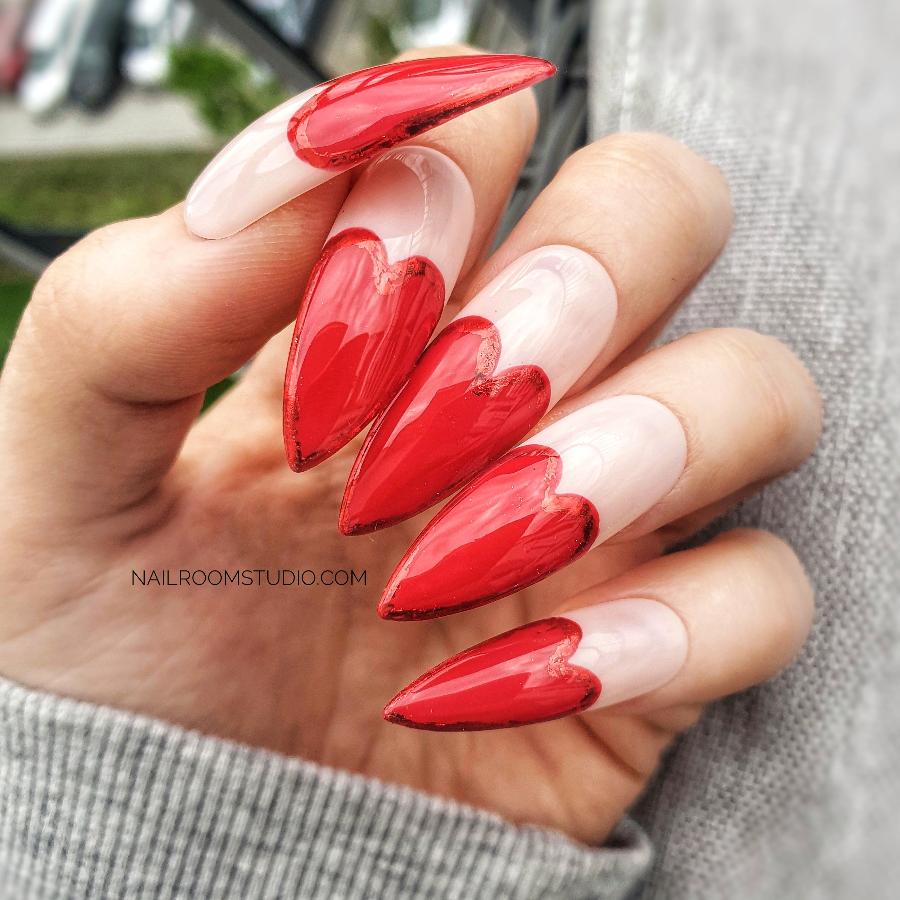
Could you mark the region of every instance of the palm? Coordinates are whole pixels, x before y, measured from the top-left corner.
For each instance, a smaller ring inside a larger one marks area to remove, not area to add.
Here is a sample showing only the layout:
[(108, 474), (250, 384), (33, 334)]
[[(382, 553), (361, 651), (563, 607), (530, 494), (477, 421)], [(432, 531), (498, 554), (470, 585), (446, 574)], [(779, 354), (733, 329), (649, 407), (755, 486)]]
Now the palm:
[[(656, 552), (649, 546), (628, 545), (601, 553), (533, 589), (480, 610), (427, 623), (401, 624), (381, 621), (373, 610), (389, 572), (423, 522), (419, 520), (367, 537), (345, 538), (336, 530), (336, 514), (352, 448), (302, 477), (288, 471), (280, 451), (277, 412), (245, 384), (222, 402), (195, 427), (161, 494), (147, 501), (146, 520), (154, 523), (84, 575), (89, 588), (71, 607), (64, 644), (52, 654), (54, 670), (41, 674), (42, 684), (64, 693), (147, 712), (204, 731), (423, 789), (497, 811), (513, 819), (554, 826), (587, 840), (606, 834), (642, 786), (669, 737), (668, 731), (636, 717), (572, 718), (540, 726), (496, 732), (433, 734), (392, 726), (381, 720), (381, 707), (397, 689), (447, 654), (551, 611), (562, 596), (634, 563), (635, 555)], [(366, 584), (341, 587), (131, 587), (131, 569), (231, 569), (242, 568), (366, 571)], [(23, 670), (33, 673), (33, 662), (24, 659)]]

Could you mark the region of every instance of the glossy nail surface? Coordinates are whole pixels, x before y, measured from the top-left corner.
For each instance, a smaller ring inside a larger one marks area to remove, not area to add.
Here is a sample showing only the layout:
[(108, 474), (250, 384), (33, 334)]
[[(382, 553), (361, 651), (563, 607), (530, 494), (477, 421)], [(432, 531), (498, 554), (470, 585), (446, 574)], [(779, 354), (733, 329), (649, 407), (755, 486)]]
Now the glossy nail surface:
[(389, 401), (408, 376), (438, 322), (444, 303), (456, 280), (469, 243), (474, 219), (474, 201), (469, 183), (457, 165), (441, 153), (428, 148), (409, 146), (389, 151), (369, 165), (348, 196), (308, 282), (295, 329), (286, 370), (284, 401), (284, 438), (288, 462), (297, 472), (318, 464), (353, 438)]
[(648, 599), (625, 599), (611, 601), (525, 625), (477, 645), (441, 663), (400, 692), (384, 709), (385, 718), (400, 725), (433, 730), (478, 730), (536, 723), (618, 703), (647, 693), (669, 682), (683, 666), (688, 648), (687, 632), (679, 616), (664, 604)]
[(646, 396), (626, 395), (594, 402), (562, 418), (499, 459), (458, 495), (429, 523), (396, 568), (378, 608), (381, 616), (396, 619), (430, 618), (478, 606), (527, 587), (568, 564), (630, 523), (660, 500), (674, 486), (685, 464), (687, 442), (679, 420), (667, 407)]
[(232, 235), (293, 198), (389, 148), (472, 109), (543, 80), (556, 71), (552, 64), (542, 59), (512, 55), (487, 55), (431, 58), (392, 63), (349, 74), (310, 89), (271, 110), (233, 139), (204, 170), (192, 187), (185, 203), (185, 221), (190, 232), (214, 240)]
[(524, 437), (595, 359), (612, 329), (616, 311), (615, 289), (607, 273), (592, 256), (569, 246), (549, 246), (536, 249), (518, 259), (481, 291), (429, 346), (406, 385), (372, 427), (351, 471), (341, 510), (340, 527), (347, 534), (362, 533), (403, 520), (435, 504)]

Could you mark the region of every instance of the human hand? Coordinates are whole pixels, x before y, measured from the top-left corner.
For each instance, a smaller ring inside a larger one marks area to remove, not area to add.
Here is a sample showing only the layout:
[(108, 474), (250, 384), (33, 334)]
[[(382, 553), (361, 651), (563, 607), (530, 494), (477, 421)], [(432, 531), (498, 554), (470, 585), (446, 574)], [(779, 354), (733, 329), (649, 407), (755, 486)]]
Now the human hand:
[[(798, 465), (813, 449), (820, 421), (817, 391), (791, 351), (772, 339), (737, 329), (699, 333), (646, 353), (655, 335), (724, 245), (730, 225), (728, 190), (718, 171), (672, 140), (652, 135), (616, 135), (575, 153), (500, 248), (483, 262), (490, 236), (534, 135), (535, 107), (525, 92), (473, 111), (415, 139), (455, 160), (473, 190), (476, 212), (450, 309), (455, 312), (523, 254), (548, 245), (574, 247), (601, 263), (615, 286), (616, 307), (598, 291), (596, 315), (610, 320), (586, 367), (547, 418), (555, 422), (597, 400), (625, 394), (651, 398), (673, 413), (683, 430), (683, 458), (673, 437), (662, 462), (672, 476), (652, 497), (626, 478), (600, 487), (616, 500), (614, 519), (624, 522), (600, 546), (538, 583), (479, 610), (417, 623), (384, 622), (373, 609), (392, 570), (428, 519), (427, 514), (366, 536), (344, 537), (335, 525), (356, 443), (299, 476), (286, 467), (282, 450), (282, 373), (300, 293), (356, 173), (336, 177), (224, 240), (201, 240), (187, 232), (180, 209), (97, 231), (54, 263), (41, 280), (23, 319), (0, 382), (0, 529), (0, 673), (32, 687), (149, 714), (192, 728), (456, 798), (520, 821), (556, 827), (586, 841), (601, 841), (645, 785), (670, 739), (695, 721), (705, 702), (769, 678), (790, 661), (807, 633), (812, 607), (810, 588), (793, 553), (775, 537), (748, 530), (725, 535), (698, 549), (662, 555), (762, 483)], [(382, 706), (398, 689), (450, 653), (536, 619), (626, 598), (653, 600), (672, 610), (684, 628), (682, 653), (670, 642), (665, 682), (651, 687), (647, 667), (604, 673), (603, 685), (617, 684), (622, 700), (609, 707), (526, 728), (438, 734), (383, 722)], [(133, 586), (132, 571), (239, 569), (366, 571), (365, 585), (285, 587)], [(252, 359), (240, 383), (198, 420), (204, 390)], [(569, 340), (554, 348), (561, 360), (571, 356)], [(660, 458), (639, 482), (646, 488)]]

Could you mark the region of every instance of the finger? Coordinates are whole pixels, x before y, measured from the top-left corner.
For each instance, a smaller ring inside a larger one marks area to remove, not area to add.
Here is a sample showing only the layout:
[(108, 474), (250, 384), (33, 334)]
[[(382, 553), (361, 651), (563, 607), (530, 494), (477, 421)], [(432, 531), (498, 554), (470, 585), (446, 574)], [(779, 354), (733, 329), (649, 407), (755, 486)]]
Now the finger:
[(553, 412), (552, 423), (489, 467), (432, 520), (399, 564), (385, 592), (379, 611), (389, 618), (426, 618), (477, 606), (516, 591), (575, 561), (596, 545), (615, 537), (620, 541), (648, 533), (755, 482), (766, 480), (798, 465), (813, 450), (821, 426), (819, 394), (801, 362), (780, 342), (753, 332), (727, 329), (703, 332), (672, 343), (632, 363), (596, 389), (574, 398)]
[[(54, 263), (41, 279), (8, 358), (0, 392), (3, 426), (0, 445), (12, 463), (4, 469), (3, 496), (18, 515), (26, 507), (15, 499), (26, 491), (28, 514), (40, 529), (49, 512), (65, 521), (85, 521), (120, 510), (146, 510), (145, 498), (165, 499), (157, 490), (198, 410), (204, 389), (243, 365), (274, 334), (295, 317), (300, 292), (348, 189), (348, 176), (340, 176), (286, 204), (225, 241), (201, 241), (185, 231), (180, 208), (151, 219), (122, 223), (94, 233)], [(494, 167), (498, 157), (509, 162), (506, 182), (498, 178), (498, 191), (512, 179), (534, 131), (534, 101), (520, 95), (493, 105), (503, 110), (493, 118), (485, 108), (471, 114), (490, 127), (483, 143)], [(484, 190), (484, 205), (476, 211), (474, 233), (486, 236), (501, 201)], [(481, 177), (473, 148), (458, 164), (472, 184), (479, 185)]]
[(719, 253), (728, 233), (731, 217), (728, 189), (720, 171), (675, 141), (655, 135), (623, 135), (603, 140), (574, 155), (526, 214), (518, 227), (474, 280), (475, 293), (427, 350), (407, 384), (372, 428), (351, 472), (339, 522), (345, 533), (359, 534), (411, 517), (442, 499), (529, 433), (552, 406), (580, 383), (605, 367), (681, 298)]
[(554, 74), (556, 68), (546, 60), (508, 54), (464, 55), (437, 51), (352, 73), (309, 89), (262, 116), (224, 148), (197, 179), (187, 198), (184, 216), (189, 229), (198, 236), (214, 239), (230, 236), (295, 197), (390, 148), (470, 110), (532, 85)]
[(625, 527), (613, 524), (606, 532), (616, 531), (616, 542), (642, 535), (708, 507), (713, 508), (725, 498), (745, 496), (747, 487), (758, 486), (798, 467), (814, 450), (822, 429), (822, 401), (817, 388), (806, 367), (790, 348), (775, 338), (746, 329), (727, 328), (695, 333), (651, 352), (570, 403), (572, 408), (628, 393), (639, 393), (655, 398), (678, 418), (686, 437), (686, 460), (670, 491), (663, 491)]
[[(310, 282), (298, 316), (284, 381), (284, 440), (289, 463), (297, 472), (313, 467), (347, 444), (386, 404), (407, 377), (436, 326), (459, 275), (488, 238), (532, 140), (536, 115), (532, 97), (523, 93), (482, 109), (423, 137), (422, 141), (382, 154), (361, 174), (337, 219)], [(281, 380), (279, 359), (273, 380)], [(270, 366), (268, 356), (259, 365)]]
[(226, 242), (201, 241), (187, 234), (178, 207), (154, 218), (121, 223), (96, 231), (55, 261), (40, 279), (13, 342), (0, 383), (0, 448), (5, 460), (1, 493), (15, 523), (27, 517), (40, 529), (53, 520), (66, 527), (132, 508), (151, 496), (175, 458), (184, 435), (198, 413), (205, 389), (237, 369), (292, 316), (297, 296), (346, 191), (345, 179), (337, 179), (285, 206)]
[(699, 548), (658, 559), (566, 603), (558, 615), (524, 625), (446, 660), (399, 693), (386, 707), (385, 717), (395, 723), (436, 730), (469, 730), (529, 724), (584, 712), (596, 723), (594, 710), (608, 709), (616, 715), (639, 714), (700, 703), (749, 687), (775, 675), (794, 658), (810, 629), (814, 595), (800, 563), (787, 545), (764, 532), (738, 531)]

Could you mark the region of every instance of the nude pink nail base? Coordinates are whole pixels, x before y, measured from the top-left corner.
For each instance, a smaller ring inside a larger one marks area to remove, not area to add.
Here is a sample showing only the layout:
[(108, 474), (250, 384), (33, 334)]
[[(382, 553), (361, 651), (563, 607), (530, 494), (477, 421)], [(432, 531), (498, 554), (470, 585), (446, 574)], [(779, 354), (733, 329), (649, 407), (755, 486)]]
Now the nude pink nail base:
[(685, 435), (678, 418), (662, 403), (645, 396), (625, 395), (594, 402), (558, 420), (500, 458), (451, 500), (420, 534), (391, 575), (378, 609), (382, 617), (401, 620), (432, 618), (480, 606), (532, 585), (572, 562), (646, 512), (673, 487), (683, 469), (687, 451)]
[(593, 362), (608, 338), (616, 317), (616, 295), (610, 276), (591, 255), (572, 247), (552, 245), (533, 250), (514, 262), (480, 292), (429, 346), (406, 385), (373, 425), (349, 476), (340, 514), (340, 529), (346, 534), (361, 534), (406, 519), (439, 501), (525, 437)]
[(531, 57), (501, 54), (408, 60), (359, 71), (309, 89), (262, 116), (228, 144), (198, 177), (187, 197), (184, 214), (187, 227), (195, 235), (209, 239), (225, 238), (239, 231), (295, 197), (394, 146), (470, 110), (541, 81), (556, 72), (551, 62)]
[(652, 599), (617, 599), (524, 625), (477, 645), (446, 660), (399, 692), (385, 708), (384, 716), (388, 721), (416, 728), (441, 731), (482, 730), (532, 724), (613, 705), (646, 694), (666, 684), (681, 670), (687, 657), (688, 637), (680, 617), (670, 608)]

